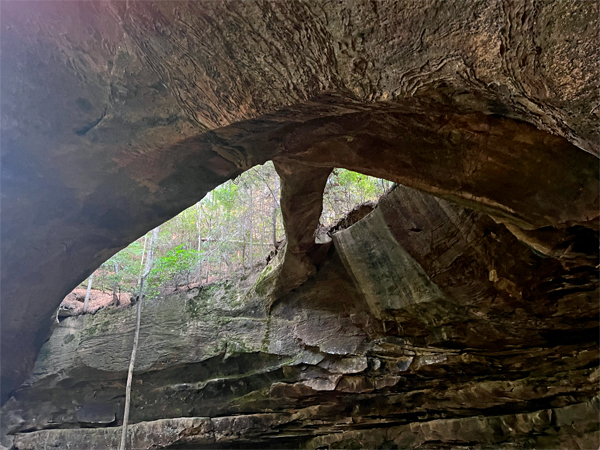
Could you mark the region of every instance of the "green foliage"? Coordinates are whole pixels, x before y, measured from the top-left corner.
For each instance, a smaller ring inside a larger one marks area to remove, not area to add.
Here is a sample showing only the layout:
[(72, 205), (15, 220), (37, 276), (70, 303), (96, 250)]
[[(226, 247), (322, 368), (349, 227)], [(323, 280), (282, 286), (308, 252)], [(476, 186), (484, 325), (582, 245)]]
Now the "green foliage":
[(128, 292), (134, 292), (137, 284), (137, 279), (140, 271), (143, 248), (143, 237), (131, 244), (126, 248), (114, 255), (101, 266), (95, 273), (93, 283), (95, 289), (111, 290), (114, 284), (123, 291)]
[[(161, 226), (154, 254), (154, 264), (146, 282), (146, 295), (152, 297), (163, 291), (193, 282), (210, 283), (230, 276), (235, 272), (245, 273), (251, 269), (251, 265), (263, 260), (272, 249), (274, 242), (283, 238), (284, 231), (279, 202), (279, 180), (273, 165), (270, 161), (262, 166), (257, 166), (247, 171), (234, 180), (226, 182), (208, 194), (199, 202)], [(343, 169), (335, 169), (329, 178), (324, 193), (324, 206), (321, 223), (326, 226), (332, 225), (359, 203), (375, 200), (390, 187), (392, 183)], [(135, 293), (144, 262), (143, 258), (148, 249), (144, 249), (143, 236), (104, 263), (95, 273), (94, 288), (98, 289), (111, 290), (114, 283), (124, 292)]]
[(188, 249), (183, 245), (179, 245), (168, 250), (164, 255), (154, 259), (154, 263), (146, 281), (146, 295), (151, 296), (156, 295), (161, 288), (172, 286), (177, 289), (179, 285), (190, 283), (192, 273), (196, 269), (199, 256), (199, 252), (192, 249)]
[(321, 218), (321, 223), (325, 226), (333, 225), (349, 212), (357, 205), (369, 201), (375, 201), (391, 187), (392, 183), (385, 180), (379, 179), (355, 172), (343, 169), (334, 169), (327, 182), (324, 193), (324, 206)]
[(213, 207), (213, 210), (220, 207), (227, 216), (230, 217), (233, 209), (236, 205), (237, 196), (238, 188), (233, 182), (227, 182), (217, 188), (210, 199), (207, 203)]

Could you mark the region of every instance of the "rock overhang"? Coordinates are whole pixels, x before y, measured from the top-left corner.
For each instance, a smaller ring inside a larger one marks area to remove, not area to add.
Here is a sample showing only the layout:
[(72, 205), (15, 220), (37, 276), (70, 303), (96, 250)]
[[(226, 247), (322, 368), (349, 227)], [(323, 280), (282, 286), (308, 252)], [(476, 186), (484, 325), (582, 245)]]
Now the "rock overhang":
[[(598, 202), (597, 121), (594, 56), (598, 54), (594, 3), (505, 5), (500, 2), (477, 2), (469, 12), (457, 3), (432, 3), (430, 9), (416, 8), (413, 2), (384, 2), (376, 6), (359, 1), (344, 5), (302, 2), (294, 12), (286, 4), (131, 2), (80, 3), (8, 2), (2, 3), (2, 292), (3, 392), (14, 389), (30, 368), (49, 328), (51, 313), (63, 296), (107, 258), (151, 228), (198, 200), (210, 189), (255, 164), (271, 159), (322, 168), (343, 167), (390, 179), (489, 213), (519, 230), (551, 227), (560, 233), (575, 225), (597, 230)], [(567, 73), (558, 58), (566, 58), (575, 69)], [(577, 16), (577, 30), (570, 19)]]
[[(475, 441), (490, 447), (559, 447), (573, 441), (586, 448), (597, 442), (598, 313), (596, 255), (552, 256), (534, 250), (489, 216), (403, 186), (396, 186), (366, 217), (334, 232), (332, 244), (317, 262), (316, 274), (272, 303), (259, 287), (263, 275), (259, 272), (213, 285), (175, 293), (145, 302), (132, 411), (133, 442), (141, 448), (156, 445), (211, 445), (280, 448), (287, 445), (310, 447), (349, 445), (369, 448), (381, 444), (448, 446)], [(64, 319), (44, 347), (33, 375), (1, 411), (17, 448), (36, 448), (47, 442), (60, 447), (86, 441), (99, 448), (110, 447), (117, 438), (122, 411), (122, 393), (135, 322), (135, 309), (125, 307)], [(278, 256), (269, 265), (280, 266), (285, 260)]]

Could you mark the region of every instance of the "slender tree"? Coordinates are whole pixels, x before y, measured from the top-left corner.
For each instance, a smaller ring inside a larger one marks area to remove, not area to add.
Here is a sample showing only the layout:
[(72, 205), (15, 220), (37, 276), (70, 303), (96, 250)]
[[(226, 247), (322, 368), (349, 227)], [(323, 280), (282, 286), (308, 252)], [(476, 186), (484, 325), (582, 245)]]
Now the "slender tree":
[(253, 201), (253, 192), (252, 185), (250, 185), (249, 192), (250, 192), (249, 199), (249, 211), (250, 223), (249, 227), (250, 235), (249, 249), (250, 267), (250, 271), (254, 267), (253, 252), (253, 212), (254, 208)]
[(198, 279), (201, 283), (203, 262), (202, 253), (202, 213), (201, 202), (196, 203), (197, 211), (197, 228), (198, 232), (197, 237), (198, 266)]
[(273, 247), (277, 247), (277, 219), (279, 208), (279, 204), (278, 197), (280, 188), (279, 185), (279, 177), (275, 175), (274, 180), (274, 188), (271, 192), (273, 203), (272, 218), (271, 216), (272, 224), (272, 237)]
[(92, 285), (94, 274), (93, 272), (89, 277), (88, 282), (87, 289), (85, 298), (84, 302), (83, 311), (87, 313), (88, 308), (88, 304), (90, 296)]
[(150, 246), (146, 260), (145, 270), (141, 278), (140, 285), (140, 292), (137, 307), (137, 316), (133, 347), (129, 366), (126, 387), (126, 394), (121, 439), (119, 450), (125, 450), (128, 423), (130, 407), (131, 387), (136, 355), (138, 346), (141, 317), (141, 308), (143, 297), (144, 287), (144, 283), (152, 268), (154, 251), (160, 228), (160, 226), (152, 230), (152, 236)]
[(142, 277), (143, 274), (144, 260), (146, 249), (148, 235), (147, 233), (144, 237), (144, 243), (143, 250), (140, 262), (140, 266), (138, 280), (137, 282), (138, 292), (140, 292), (141, 288), (140, 289)]
[(112, 292), (112, 302), (117, 306), (121, 305), (120, 304), (120, 299), (118, 298), (116, 293), (119, 282), (119, 266), (118, 262), (115, 261), (114, 265), (115, 269), (115, 273), (113, 281)]

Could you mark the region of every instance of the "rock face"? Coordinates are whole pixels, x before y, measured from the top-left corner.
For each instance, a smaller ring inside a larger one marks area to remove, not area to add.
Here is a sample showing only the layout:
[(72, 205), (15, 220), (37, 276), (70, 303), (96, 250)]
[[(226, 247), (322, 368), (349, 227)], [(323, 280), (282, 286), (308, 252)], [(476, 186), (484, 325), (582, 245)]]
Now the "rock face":
[[(332, 233), (332, 243), (322, 245), (314, 272), (305, 282), (272, 301), (266, 280), (286, 262), (279, 254), (261, 273), (156, 299), (144, 304), (140, 342), (133, 385), (130, 438), (131, 448), (488, 448), (599, 448), (599, 410), (597, 237), (589, 229), (577, 226), (562, 234), (570, 236), (567, 244), (530, 232), (528, 241), (545, 242), (545, 247), (517, 238), (506, 225), (486, 215), (399, 185), (360, 221)], [(114, 448), (120, 436), (127, 365), (133, 339), (135, 308), (123, 307), (63, 320), (43, 347), (31, 377), (2, 408), (5, 446), (20, 450), (48, 448)], [(541, 252), (551, 242), (564, 251)]]
[[(314, 181), (332, 167), (342, 167), (391, 180), (495, 216), (522, 239), (550, 252), (571, 251), (568, 243), (587, 230), (597, 230), (598, 205), (598, 3), (593, 1), (472, 1), (466, 9), (463, 0), (332, 1), (133, 1), (110, 0), (101, 2), (1, 1), (2, 195), (1, 238), (1, 337), (2, 403), (25, 380), (50, 330), (52, 316), (62, 298), (112, 254), (201, 198), (209, 190), (257, 164), (274, 158), (280, 168), (293, 167), (283, 183), (290, 194), (286, 229), (297, 234), (277, 280), (269, 287), (273, 302), (313, 274), (323, 258), (305, 239), (314, 231), (294, 229), (297, 224), (313, 224), (315, 217), (297, 217), (304, 193), (311, 197), (310, 214), (318, 213), (318, 188), (308, 193), (299, 167), (312, 167)], [(432, 284), (443, 272), (421, 279), (419, 292), (404, 291), (401, 297), (381, 299), (381, 317), (403, 302), (453, 309), (452, 293), (438, 299)], [(488, 274), (487, 289), (513, 290), (510, 277)], [(403, 260), (416, 278), (420, 269), (400, 251), (386, 256)], [(342, 259), (350, 269), (367, 263), (346, 256)], [(377, 288), (362, 286), (372, 307)]]

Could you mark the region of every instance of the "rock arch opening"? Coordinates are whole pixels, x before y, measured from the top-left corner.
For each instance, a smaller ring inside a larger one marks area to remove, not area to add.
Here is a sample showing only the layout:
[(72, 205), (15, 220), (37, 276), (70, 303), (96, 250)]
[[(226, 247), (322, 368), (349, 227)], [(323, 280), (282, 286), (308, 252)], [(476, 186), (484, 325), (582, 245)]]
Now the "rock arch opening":
[[(229, 178), (234, 178), (248, 165), (272, 157), (282, 180), (282, 210), (289, 244), (287, 258), (292, 269), (285, 290), (302, 282), (315, 268), (306, 256), (314, 244), (312, 237), (321, 213), (323, 190), (333, 167), (342, 167), (409, 186), (490, 214), (514, 228), (521, 238), (532, 230), (548, 227), (560, 235), (566, 227), (595, 227), (598, 204), (597, 159), (561, 138), (514, 119), (479, 113), (448, 112), (445, 107), (411, 107), (405, 104), (370, 105), (367, 111), (347, 112), (353, 103), (342, 102), (345, 114), (287, 122), (271, 117), (234, 125), (183, 141), (163, 151), (140, 156), (116, 174), (100, 177), (94, 191), (77, 200), (75, 187), (55, 195), (43, 207), (27, 210), (39, 219), (20, 213), (2, 229), (7, 244), (3, 247), (5, 261), (20, 261), (4, 269), (3, 295), (6, 338), (6, 357), (29, 340), (32, 356), (45, 338), (50, 316), (62, 298), (103, 261), (148, 230), (196, 201), (198, 196)], [(44, 323), (36, 338), (20, 339), (32, 320)], [(161, 181), (147, 177), (158, 168), (168, 168)], [(10, 208), (27, 208), (27, 204), (6, 202), (7, 214), (11, 214)], [(40, 273), (39, 283), (26, 288), (26, 279)], [(52, 192), (52, 185), (38, 185), (40, 192)], [(16, 361), (5, 364), (23, 374)], [(80, 187), (87, 193), (91, 187), (88, 179)], [(39, 298), (54, 298), (43, 308)], [(557, 235), (548, 247), (565, 240)], [(9, 300), (22, 295), (20, 306)], [(13, 356), (20, 360), (27, 352), (19, 352)], [(56, 217), (61, 208), (71, 211)], [(294, 116), (297, 120), (303, 114), (295, 110)], [(25, 315), (20, 308), (34, 312)]]
[[(440, 110), (399, 104), (371, 105), (367, 111), (347, 112), (353, 103), (342, 102), (345, 114), (300, 120), (302, 113), (294, 110), (295, 121), (290, 123), (271, 117), (238, 124), (188, 139), (162, 151), (140, 156), (113, 174), (100, 174), (94, 191), (89, 192), (91, 179), (82, 180), (80, 187), (86, 194), (80, 200), (75, 187), (57, 192), (49, 184), (36, 184), (41, 193), (55, 192), (43, 205), (19, 214), (2, 229), (7, 244), (3, 246), (5, 260), (21, 261), (4, 268), (4, 317), (10, 317), (12, 307), (17, 317), (6, 321), (6, 356), (19, 346), (10, 343), (28, 328), (24, 323), (33, 320), (45, 322), (62, 298), (103, 261), (148, 230), (196, 201), (200, 194), (241, 173), (244, 167), (272, 157), (282, 179), (282, 208), (288, 239), (295, 243), (292, 266), (311, 273), (311, 264), (304, 258), (320, 216), (323, 190), (332, 167), (341, 167), (410, 186), (491, 214), (523, 230), (551, 227), (558, 229), (591, 223), (597, 216), (597, 159), (561, 138), (549, 134), (523, 122), (487, 114), (448, 112), (439, 105)], [(40, 272), (40, 282), (28, 289), (26, 279)], [(5, 202), (8, 216), (11, 207), (27, 208), (27, 204)], [(47, 296), (56, 299), (41, 309), (39, 299)], [(25, 305), (33, 311), (30, 315), (16, 312)], [(46, 336), (41, 330), (35, 340), (38, 347)], [(10, 299), (20, 295), (23, 299), (18, 308)], [(5, 194), (11, 194), (11, 184), (5, 182)], [(52, 285), (55, 294), (50, 295), (45, 283)], [(300, 281), (304, 277), (295, 272), (291, 277)], [(148, 178), (152, 172), (163, 179)], [(23, 289), (36, 291), (25, 295)]]
[[(420, 204), (434, 209), (432, 223), (444, 214), (466, 220), (487, 239), (513, 240), (515, 260), (536, 255), (522, 270), (547, 284), (523, 285), (490, 265), (474, 278), (518, 301), (547, 295), (568, 315), (570, 278), (595, 292), (598, 278), (589, 271), (597, 265), (598, 195), (597, 62), (597, 4), (593, 2), (550, 2), (532, 3), (476, 2), (467, 10), (462, 3), (438, 2), (429, 9), (409, 7), (407, 2), (356, 2), (349, 3), (305, 2), (290, 6), (284, 2), (253, 3), (143, 2), (64, 3), (60, 2), (2, 2), (2, 221), (1, 338), (2, 401), (6, 400), (30, 372), (60, 300), (100, 264), (151, 229), (190, 206), (216, 186), (272, 159), (282, 180), (281, 206), (289, 246), (268, 291), (273, 298), (283, 298), (317, 272), (322, 257), (312, 235), (321, 214), (322, 193), (335, 166), (397, 183), (438, 200), (409, 196), (382, 209), (382, 216), (407, 224), (411, 240), (393, 226), (388, 230), (413, 259), (400, 252), (386, 257), (412, 261), (438, 275), (445, 271), (415, 257), (423, 248), (410, 246), (427, 236), (426, 220), (410, 220), (397, 211)], [(374, 309), (385, 311), (382, 294), (352, 271), (368, 263), (347, 255), (339, 257)], [(430, 326), (444, 318), (444, 299), (425, 281), (421, 286), (439, 308)], [(403, 298), (415, 314), (424, 306), (407, 293)], [(487, 218), (451, 211), (450, 203), (467, 208)], [(436, 343), (453, 334), (441, 325), (436, 330)], [(564, 334), (576, 328), (576, 316), (561, 324)], [(407, 317), (407, 327), (420, 336), (422, 329)], [(542, 325), (546, 320), (543, 304), (534, 314)], [(426, 280), (413, 263), (415, 278)], [(396, 321), (381, 313), (382, 323)], [(465, 270), (472, 266), (457, 256)], [(578, 267), (582, 275), (569, 278)]]
[[(145, 296), (165, 295), (181, 288), (189, 289), (201, 285), (207, 285), (233, 277), (243, 276), (262, 267), (287, 245), (281, 214), (279, 176), (270, 161), (262, 165), (256, 166), (237, 177), (218, 186), (197, 203), (161, 225), (154, 252), (153, 269), (145, 281)], [(380, 197), (390, 189), (392, 183), (343, 169), (333, 169), (323, 193), (323, 208), (317, 229), (312, 230), (316, 240), (330, 240), (328, 233), (353, 223), (373, 209)], [(104, 262), (93, 274), (90, 302), (90, 311), (94, 312), (103, 307), (130, 303), (138, 294), (150, 231)], [(59, 315), (65, 317), (82, 313), (86, 287), (90, 280), (86, 279), (63, 301)]]

